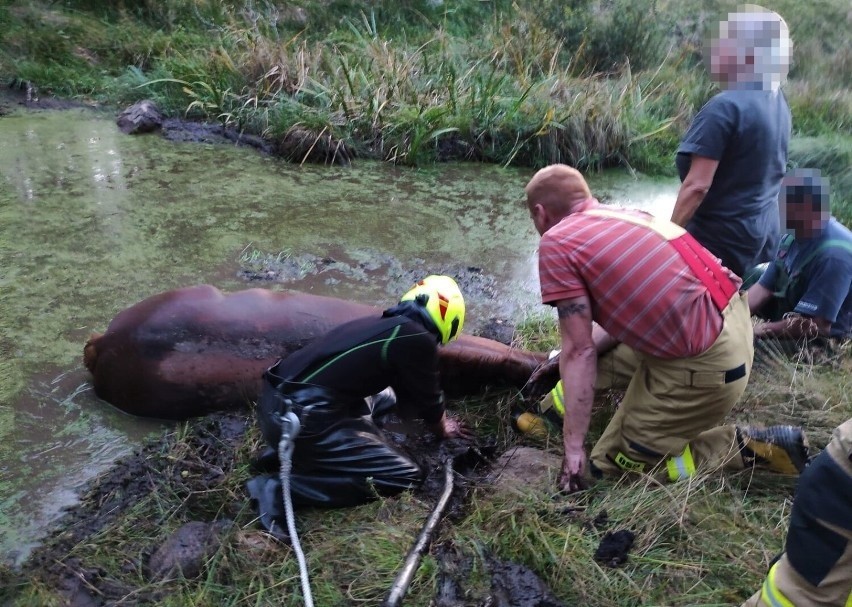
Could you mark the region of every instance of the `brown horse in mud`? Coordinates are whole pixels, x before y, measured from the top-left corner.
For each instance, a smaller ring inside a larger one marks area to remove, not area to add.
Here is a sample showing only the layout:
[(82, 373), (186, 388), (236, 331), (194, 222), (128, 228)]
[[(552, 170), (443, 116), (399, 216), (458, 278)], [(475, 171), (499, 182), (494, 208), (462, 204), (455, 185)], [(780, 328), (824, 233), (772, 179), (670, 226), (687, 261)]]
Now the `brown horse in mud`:
[[(340, 299), (297, 292), (276, 292), (256, 288), (225, 294), (209, 284), (168, 291), (152, 296), (118, 313), (103, 334), (93, 334), (84, 348), (84, 364), (91, 373), (96, 394), (122, 410), (135, 415), (167, 419), (185, 419), (214, 411), (241, 408), (258, 397), (263, 372), (279, 358), (290, 354), (336, 326), (356, 318), (382, 314), (379, 308)], [(517, 349), (486, 338), (465, 335), (439, 349), (442, 387), (450, 395), (474, 394), (489, 384), (522, 387), (547, 355)]]

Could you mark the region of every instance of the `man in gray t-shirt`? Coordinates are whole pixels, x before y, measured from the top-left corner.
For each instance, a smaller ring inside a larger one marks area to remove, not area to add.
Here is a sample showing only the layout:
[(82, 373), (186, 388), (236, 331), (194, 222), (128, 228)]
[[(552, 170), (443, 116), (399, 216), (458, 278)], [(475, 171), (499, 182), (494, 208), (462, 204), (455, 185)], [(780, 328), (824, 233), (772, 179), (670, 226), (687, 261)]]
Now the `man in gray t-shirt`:
[(682, 182), (671, 220), (683, 226), (706, 248), (722, 260), (725, 266), (742, 277), (753, 265), (773, 259), (779, 243), (780, 225), (777, 198), (786, 167), (788, 143), (791, 131), (791, 116), (786, 100), (779, 87), (789, 61), (789, 39), (785, 22), (777, 14), (768, 11), (731, 14), (720, 26), (720, 34), (711, 44), (710, 71), (723, 89), (700, 110), (679, 146), (676, 162)]

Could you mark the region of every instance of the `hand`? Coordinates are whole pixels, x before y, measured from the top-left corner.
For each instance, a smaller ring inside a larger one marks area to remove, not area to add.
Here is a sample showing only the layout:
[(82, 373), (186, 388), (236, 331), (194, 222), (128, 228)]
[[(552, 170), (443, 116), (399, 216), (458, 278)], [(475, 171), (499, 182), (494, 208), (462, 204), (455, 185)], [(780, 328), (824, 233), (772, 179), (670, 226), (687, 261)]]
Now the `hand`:
[(439, 423), (440, 428), (438, 432), (443, 438), (460, 438), (468, 440), (472, 440), (474, 438), (474, 434), (464, 422), (451, 417), (445, 413)]
[(525, 400), (532, 402), (539, 402), (546, 394), (550, 392), (560, 379), (559, 357), (555, 356), (539, 365), (533, 372), (525, 385), (522, 389), (522, 395)]
[(586, 483), (583, 476), (585, 470), (587, 457), (584, 448), (580, 447), (579, 449), (567, 449), (564, 456), (562, 468), (559, 479), (559, 486), (562, 491), (566, 493), (571, 493), (586, 489)]

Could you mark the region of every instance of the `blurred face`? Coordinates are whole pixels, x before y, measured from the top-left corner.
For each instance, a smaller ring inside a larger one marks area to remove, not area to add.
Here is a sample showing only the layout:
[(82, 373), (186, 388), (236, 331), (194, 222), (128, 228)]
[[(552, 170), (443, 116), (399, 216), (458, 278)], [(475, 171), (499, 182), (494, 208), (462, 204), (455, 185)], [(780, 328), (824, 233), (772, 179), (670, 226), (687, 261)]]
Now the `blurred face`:
[(812, 238), (821, 234), (829, 218), (829, 212), (823, 208), (819, 200), (807, 195), (802, 202), (789, 202), (784, 205), (785, 213), (784, 219), (787, 229), (792, 231), (795, 238), (800, 239)]
[(739, 65), (737, 44), (732, 40), (725, 38), (716, 38), (711, 41), (710, 46), (710, 73), (713, 80), (724, 85), (732, 82), (736, 82)]

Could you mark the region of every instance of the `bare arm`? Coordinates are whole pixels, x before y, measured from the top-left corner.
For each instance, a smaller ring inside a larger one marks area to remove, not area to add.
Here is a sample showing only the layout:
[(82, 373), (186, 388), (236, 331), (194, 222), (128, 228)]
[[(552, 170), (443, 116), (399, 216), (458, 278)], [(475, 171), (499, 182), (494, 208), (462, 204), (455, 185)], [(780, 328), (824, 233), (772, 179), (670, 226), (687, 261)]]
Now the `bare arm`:
[(597, 353), (599, 356), (604, 354), (616, 347), (620, 342), (605, 331), (601, 326), (596, 323), (593, 323), (592, 330), (592, 337)]
[(592, 335), (592, 320), (589, 300), (586, 296), (557, 302), (562, 349), (560, 355), (560, 374), (563, 382), (565, 398), (565, 412), (563, 420), (563, 439), (565, 452), (559, 482), (561, 489), (570, 492), (584, 488), (582, 478), (586, 463), (586, 454), (584, 444), (590, 421), (597, 369), (597, 351)]
[(719, 161), (692, 154), (691, 159), (690, 169), (679, 190), (672, 216), (671, 221), (683, 227), (689, 222), (704, 199), (711, 186)]
[[(532, 373), (529, 380), (522, 390), (523, 397), (529, 401), (538, 402), (559, 380), (560, 356), (554, 356), (542, 363)], [(609, 334), (597, 323), (592, 323), (592, 339), (598, 356), (605, 354), (617, 346), (620, 342)], [(561, 353), (560, 349), (555, 353)]]
[(752, 315), (760, 311), (766, 303), (770, 301), (773, 296), (771, 291), (757, 282), (746, 291), (748, 304), (750, 311)]

